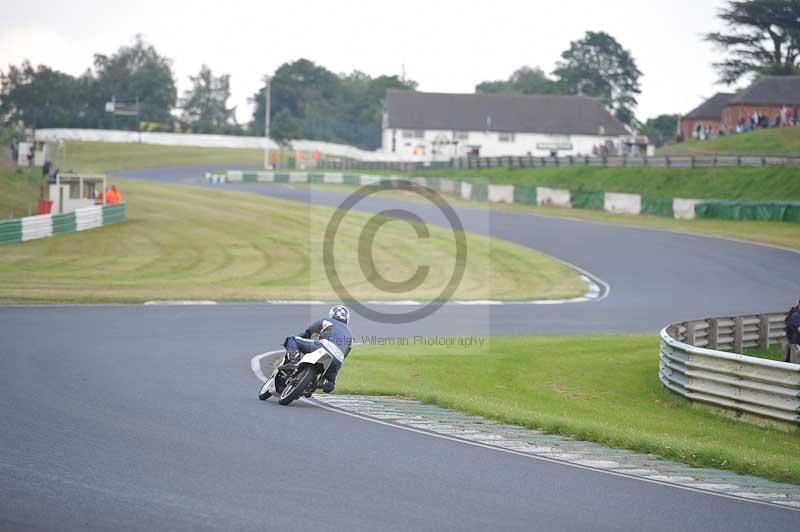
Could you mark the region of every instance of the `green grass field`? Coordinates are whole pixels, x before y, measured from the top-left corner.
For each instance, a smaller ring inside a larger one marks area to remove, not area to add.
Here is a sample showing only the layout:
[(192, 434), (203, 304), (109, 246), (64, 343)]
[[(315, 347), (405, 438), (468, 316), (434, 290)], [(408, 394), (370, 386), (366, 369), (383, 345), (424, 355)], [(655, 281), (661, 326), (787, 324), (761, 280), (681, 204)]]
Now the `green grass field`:
[[(587, 209), (572, 209), (549, 206), (533, 206), (521, 204), (492, 203), (484, 201), (462, 200), (451, 195), (446, 195), (448, 203), (467, 207), (506, 210), (604, 223), (626, 225), (671, 231), (729, 238), (795, 249), (800, 249), (800, 228), (798, 224), (778, 222), (721, 220), (708, 219), (682, 220), (656, 216), (641, 215), (637, 216), (617, 214)], [(353, 190), (358, 187), (347, 185), (315, 184), (311, 185), (297, 184), (291, 186)], [(412, 201), (421, 201), (418, 195), (398, 191), (387, 191), (386, 194), (401, 199)]]
[(424, 176), (454, 178), (499, 184), (509, 184), (558, 188), (589, 191), (632, 193), (671, 198), (762, 200), (800, 200), (800, 166), (786, 165), (773, 165), (765, 168), (669, 168), (599, 168), (582, 166), (537, 168), (460, 169), (454, 168), (430, 169), (407, 173), (383, 172), (390, 175)]
[(792, 128), (779, 128), (763, 130), (726, 136), (715, 139), (703, 141), (689, 140), (679, 144), (675, 144), (657, 151), (658, 155), (766, 155), (800, 155), (800, 127)]
[(86, 172), (106, 173), (121, 170), (186, 166), (249, 164), (262, 165), (264, 160), (264, 151), (260, 149), (215, 148), (172, 146), (126, 143), (79, 142), (71, 141), (66, 143), (65, 155), (53, 146), (54, 164), (63, 172), (71, 170)]
[(338, 380), (337, 393), (404, 396), (501, 421), (616, 447), (652, 453), (698, 466), (727, 469), (784, 482), (800, 483), (800, 432), (788, 432), (744, 423), (690, 403), (667, 392), (658, 381), (658, 339), (656, 335), (636, 336), (538, 337), (489, 337), (483, 347), (455, 348), (420, 346), (356, 346)]
[[(115, 179), (128, 205), (128, 221), (117, 225), (0, 247), (0, 302), (139, 302), (154, 299), (265, 300), (269, 299), (338, 300), (324, 273), (322, 252), (323, 232), (333, 210), (287, 202), (251, 194)], [(377, 231), (374, 243), (375, 268), (386, 278), (397, 282), (411, 277), (419, 265), (431, 265), (430, 273), (419, 287), (408, 293), (390, 294), (369, 284), (358, 263), (358, 236), (369, 214), (349, 213), (335, 239), (336, 264), (345, 285), (356, 299), (432, 299), (438, 296), (454, 268), (455, 244), (452, 232), (433, 227), (429, 239), (419, 239), (410, 224), (392, 220)], [(586, 288), (576, 272), (547, 256), (513, 244), (467, 234), (468, 259), (464, 278), (454, 296), (458, 299), (550, 299), (581, 296)]]
[(41, 169), (37, 168), (32, 169), (22, 168), (17, 169), (6, 153), (0, 152), (0, 219), (16, 218), (30, 214), (36, 214), (37, 203), (41, 181)]

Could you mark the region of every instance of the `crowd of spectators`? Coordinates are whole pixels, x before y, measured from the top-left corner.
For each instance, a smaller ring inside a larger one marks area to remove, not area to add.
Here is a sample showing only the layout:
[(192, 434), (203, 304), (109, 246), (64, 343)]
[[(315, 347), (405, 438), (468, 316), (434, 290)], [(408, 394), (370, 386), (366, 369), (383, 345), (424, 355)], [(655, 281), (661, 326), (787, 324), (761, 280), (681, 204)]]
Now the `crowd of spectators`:
[(800, 126), (800, 106), (787, 106), (782, 107), (777, 113), (772, 116), (755, 110), (752, 114), (739, 116), (736, 126), (732, 129), (723, 125), (717, 129), (708, 124), (698, 123), (692, 132), (692, 137), (696, 140), (704, 140), (732, 134), (747, 132), (763, 129), (785, 127), (796, 127)]

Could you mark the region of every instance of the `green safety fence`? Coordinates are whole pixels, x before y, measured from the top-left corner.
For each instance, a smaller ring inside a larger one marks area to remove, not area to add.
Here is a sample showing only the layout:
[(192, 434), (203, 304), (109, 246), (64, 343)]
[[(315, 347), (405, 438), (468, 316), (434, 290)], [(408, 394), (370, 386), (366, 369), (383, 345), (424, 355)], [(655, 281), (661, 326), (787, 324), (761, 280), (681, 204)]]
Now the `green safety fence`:
[(360, 185), (360, 176), (355, 174), (344, 174), (343, 177), (343, 183), (345, 184), (356, 185)]
[(108, 205), (103, 207), (103, 225), (107, 225), (125, 220), (125, 204)]
[(324, 183), (325, 174), (315, 173), (307, 173), (307, 182), (312, 183)]
[(760, 221), (800, 222), (800, 202), (768, 202), (725, 200), (710, 200), (695, 204), (695, 217), (701, 219), (755, 220)]
[(288, 173), (275, 173), (274, 175), (273, 173), (274, 182), (279, 183), (288, 183), (290, 179), (290, 174)]
[(513, 199), (514, 203), (518, 203), (532, 205), (537, 205), (537, 187), (527, 186), (519, 186), (515, 185)]
[(243, 182), (256, 182), (257, 180), (257, 173), (256, 173), (247, 172), (242, 174), (242, 178)]
[(592, 191), (570, 190), (570, 203), (573, 208), (603, 210), (604, 206), (605, 193)]
[(52, 221), (52, 229), (54, 234), (58, 233), (73, 232), (77, 230), (76, 225), (76, 218), (74, 212), (70, 212), (68, 213), (51, 215)]
[(645, 196), (641, 196), (641, 209), (640, 213), (643, 214), (670, 217), (674, 217), (673, 202), (672, 198)]
[(17, 219), (16, 220), (0, 221), (0, 243), (17, 243), (22, 241), (22, 224), (21, 220)]
[(426, 177), (426, 186), (432, 190), (441, 191), (441, 177)]
[(488, 201), (488, 184), (482, 183), (472, 183), (470, 198), (471, 200), (482, 201)]

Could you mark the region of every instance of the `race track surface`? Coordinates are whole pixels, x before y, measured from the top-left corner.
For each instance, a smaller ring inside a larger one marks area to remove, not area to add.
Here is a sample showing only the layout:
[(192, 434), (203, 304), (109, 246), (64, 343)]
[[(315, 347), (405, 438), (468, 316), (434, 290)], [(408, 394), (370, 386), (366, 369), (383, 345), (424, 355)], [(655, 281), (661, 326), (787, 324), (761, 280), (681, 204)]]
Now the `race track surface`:
[[(234, 304), (204, 307), (117, 306), (0, 308), (0, 530), (376, 530), (673, 531), (790, 530), (796, 528), (798, 512), (543, 462), (399, 430), (327, 411), (302, 401), (287, 408), (255, 399), (258, 383), (249, 366), (251, 355), (270, 349), (320, 311), (319, 306)], [(708, 315), (783, 309), (800, 291), (795, 274), (800, 256), (791, 252), (707, 238), (512, 213), (458, 208), (466, 228), (536, 248), (586, 270), (612, 286), (607, 298), (593, 302), (560, 305), (448, 306), (421, 323), (398, 327), (354, 320), (355, 335), (446, 334), (519, 334), (605, 332), (655, 332), (667, 322)], [(344, 193), (255, 184), (236, 188), (314, 203), (338, 205)], [(374, 199), (362, 206), (371, 211), (401, 205), (436, 223), (435, 212), (423, 204)], [(162, 172), (150, 171), (127, 174), (199, 184), (200, 169)]]

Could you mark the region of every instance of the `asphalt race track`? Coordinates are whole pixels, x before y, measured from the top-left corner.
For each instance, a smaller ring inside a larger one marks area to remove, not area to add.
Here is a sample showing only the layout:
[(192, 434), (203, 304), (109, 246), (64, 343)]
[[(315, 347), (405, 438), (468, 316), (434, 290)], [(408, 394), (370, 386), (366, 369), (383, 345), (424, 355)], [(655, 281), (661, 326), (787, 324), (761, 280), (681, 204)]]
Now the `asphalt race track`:
[[(251, 356), (269, 349), (323, 308), (319, 306), (234, 304), (213, 306), (121, 306), (0, 307), (0, 530), (378, 530), (673, 531), (794, 530), (799, 514), (794, 511), (544, 462), (430, 437), (333, 413), (301, 401), (287, 408), (255, 399), (258, 383), (249, 366)], [(800, 254), (716, 239), (482, 209), (458, 208), (465, 228), (534, 247), (584, 269), (611, 286), (607, 297), (593, 302), (558, 305), (447, 306), (423, 322), (400, 327), (376, 324), (354, 317), (355, 335), (577, 333), (600, 332), (655, 332), (667, 322), (708, 315), (758, 312), (786, 308), (800, 292), (796, 275)], [(236, 188), (308, 202), (338, 205), (345, 193), (266, 185), (241, 185)], [(435, 223), (435, 212), (424, 204), (373, 198), (359, 205), (372, 212), (400, 205)], [(130, 172), (126, 175), (200, 184), (200, 170)]]

